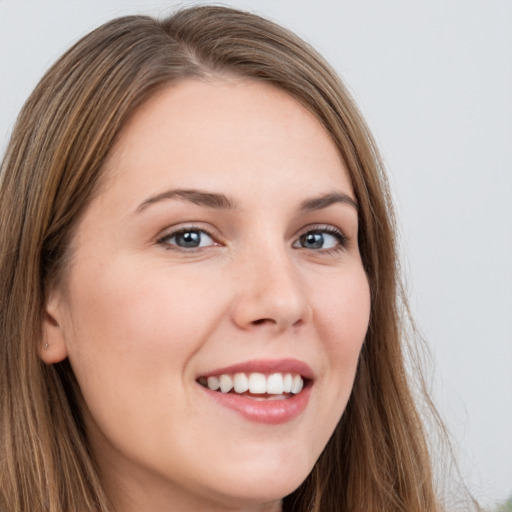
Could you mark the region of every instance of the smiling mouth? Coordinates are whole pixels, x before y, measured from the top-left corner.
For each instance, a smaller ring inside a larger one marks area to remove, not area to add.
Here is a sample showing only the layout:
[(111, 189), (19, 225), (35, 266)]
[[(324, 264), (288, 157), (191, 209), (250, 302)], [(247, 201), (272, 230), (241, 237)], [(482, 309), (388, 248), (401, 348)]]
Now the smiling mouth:
[(204, 387), (216, 392), (227, 394), (236, 394), (257, 401), (286, 400), (300, 393), (309, 380), (296, 373), (275, 373), (267, 374), (256, 372), (251, 373), (241, 373), (214, 375), (207, 377), (201, 377), (196, 381)]

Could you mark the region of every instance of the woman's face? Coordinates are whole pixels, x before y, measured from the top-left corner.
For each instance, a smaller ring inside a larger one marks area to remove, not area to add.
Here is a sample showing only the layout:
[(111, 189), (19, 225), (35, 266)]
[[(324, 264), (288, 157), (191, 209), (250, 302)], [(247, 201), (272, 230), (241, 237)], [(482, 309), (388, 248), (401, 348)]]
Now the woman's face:
[(80, 220), (71, 245), (71, 261), (62, 284), (48, 298), (45, 326), (49, 347), (42, 356), (48, 364), (68, 356), (83, 394), (83, 409), (90, 442), (108, 491), (120, 510), (185, 510), (257, 509), (263, 502), (271, 510), (279, 508), (279, 499), (294, 490), (308, 475), (341, 417), (351, 391), (361, 346), (367, 329), (370, 306), (369, 289), (358, 248), (358, 218), (352, 187), (344, 164), (332, 140), (316, 118), (290, 96), (266, 84), (239, 80), (218, 79), (208, 82), (186, 80), (159, 92), (137, 112), (122, 132), (108, 160), (102, 187)]

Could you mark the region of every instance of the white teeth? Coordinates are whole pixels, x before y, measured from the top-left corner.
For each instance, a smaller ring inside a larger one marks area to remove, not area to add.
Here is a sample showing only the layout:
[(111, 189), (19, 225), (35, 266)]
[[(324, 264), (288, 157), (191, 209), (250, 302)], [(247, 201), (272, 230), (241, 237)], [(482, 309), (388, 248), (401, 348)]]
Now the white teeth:
[(267, 379), (267, 388), (266, 392), (269, 394), (281, 395), (283, 392), (283, 377), (281, 373), (276, 373), (271, 375)]
[(247, 376), (243, 373), (236, 373), (233, 380), (234, 384), (234, 388), (235, 392), (240, 394), (245, 392), (249, 390), (249, 380)]
[(247, 396), (247, 398), (248, 398), (255, 401), (273, 401), (284, 400), (289, 398), (283, 395), (272, 395), (267, 397), (254, 395), (255, 396)]
[(284, 375), (283, 382), (283, 392), (288, 393), (290, 393), (292, 389), (293, 383), (293, 379), (292, 374), (288, 373)]
[(302, 378), (298, 375), (296, 375), (293, 379), (293, 383), (291, 392), (294, 394), (296, 394), (300, 392), (303, 388), (303, 382)]
[(278, 395), (272, 395), (267, 398), (268, 401), (279, 400), (283, 400), (288, 398), (284, 395), (280, 394)]
[(218, 378), (214, 376), (210, 376), (212, 377), (208, 377), (207, 382), (207, 387), (210, 389), (215, 391), (219, 389), (220, 385), (220, 382)]
[(288, 398), (283, 394), (296, 394), (303, 390), (304, 383), (303, 379), (299, 374), (281, 373), (276, 373), (269, 375), (255, 372), (248, 375), (244, 373), (237, 373), (233, 375), (223, 374), (219, 376), (211, 376), (198, 379), (199, 383), (214, 391), (220, 390), (223, 393), (228, 393), (233, 390), (235, 393), (242, 394), (248, 391), (252, 394), (267, 394), (272, 395), (271, 399), (281, 399)]
[(254, 394), (263, 394), (267, 392), (267, 384), (266, 379), (264, 374), (258, 373), (251, 373), (249, 376), (249, 391)]
[(222, 393), (228, 393), (233, 387), (233, 382), (232, 378), (228, 375), (221, 375), (220, 378), (220, 389)]

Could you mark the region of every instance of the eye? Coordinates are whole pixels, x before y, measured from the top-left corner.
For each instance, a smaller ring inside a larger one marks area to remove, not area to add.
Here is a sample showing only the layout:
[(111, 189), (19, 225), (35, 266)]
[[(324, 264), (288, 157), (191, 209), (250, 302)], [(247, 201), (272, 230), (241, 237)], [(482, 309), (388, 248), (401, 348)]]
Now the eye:
[(330, 250), (343, 249), (347, 243), (347, 237), (340, 231), (333, 227), (326, 227), (308, 231), (302, 234), (299, 238), (293, 245), (293, 247), (315, 250)]
[(158, 243), (170, 246), (174, 246), (180, 249), (196, 249), (209, 246), (216, 245), (216, 244), (211, 235), (202, 229), (186, 228), (167, 234), (158, 241)]

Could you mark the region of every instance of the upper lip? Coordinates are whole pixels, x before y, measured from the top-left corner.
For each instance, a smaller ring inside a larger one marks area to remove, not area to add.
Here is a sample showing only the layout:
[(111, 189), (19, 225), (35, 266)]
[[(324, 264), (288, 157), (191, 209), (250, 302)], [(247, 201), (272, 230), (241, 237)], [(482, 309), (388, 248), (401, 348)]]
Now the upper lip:
[(231, 375), (237, 373), (250, 373), (257, 372), (266, 374), (279, 373), (288, 373), (299, 374), (303, 377), (309, 379), (314, 379), (314, 373), (310, 366), (304, 362), (291, 358), (284, 359), (266, 359), (252, 360), (238, 363), (209, 371), (198, 376), (199, 377), (219, 376), (225, 374)]

